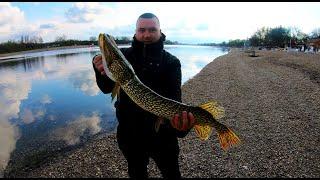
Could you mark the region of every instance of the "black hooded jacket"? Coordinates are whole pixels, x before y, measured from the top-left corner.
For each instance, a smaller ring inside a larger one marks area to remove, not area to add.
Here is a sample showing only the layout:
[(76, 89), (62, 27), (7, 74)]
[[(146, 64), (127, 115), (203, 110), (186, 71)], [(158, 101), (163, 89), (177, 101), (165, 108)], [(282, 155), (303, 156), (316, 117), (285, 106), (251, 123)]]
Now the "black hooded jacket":
[[(120, 48), (121, 51), (132, 66), (139, 79), (147, 86), (159, 94), (165, 97), (181, 102), (181, 65), (179, 59), (163, 49), (164, 47), (165, 36), (163, 33), (159, 41), (155, 43), (146, 45), (142, 42), (138, 41), (134, 36), (131, 48)], [(117, 117), (120, 128), (128, 134), (134, 134), (141, 133), (142, 136), (150, 136), (155, 134), (155, 130), (154, 125), (158, 117), (144, 110), (135, 104), (126, 94), (123, 90), (120, 90), (120, 95), (115, 103)], [(105, 75), (101, 75), (94, 67), (95, 71), (97, 84), (101, 91), (106, 94), (111, 92), (114, 85), (114, 82)], [(161, 134), (166, 134), (166, 136), (183, 137), (189, 132), (187, 131), (178, 131), (171, 126), (169, 121), (164, 121), (167, 123), (160, 127)]]

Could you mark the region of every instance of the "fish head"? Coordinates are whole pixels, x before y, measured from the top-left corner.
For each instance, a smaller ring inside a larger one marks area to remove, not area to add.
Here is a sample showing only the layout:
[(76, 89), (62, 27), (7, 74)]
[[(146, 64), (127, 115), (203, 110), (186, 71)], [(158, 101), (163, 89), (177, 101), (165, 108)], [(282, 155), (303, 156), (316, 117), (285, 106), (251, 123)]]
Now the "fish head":
[(107, 34), (106, 36), (104, 33), (100, 33), (98, 38), (98, 42), (102, 56), (105, 69), (106, 68), (110, 68), (112, 63), (117, 62), (115, 61), (120, 61), (122, 57), (121, 57), (114, 39), (113, 37)]
[(110, 72), (113, 77), (115, 80), (120, 82), (126, 79), (131, 78), (133, 74), (134, 76), (134, 71), (131, 65), (126, 59), (125, 57), (117, 46), (117, 45), (114, 39), (111, 35), (100, 33), (98, 38), (98, 42), (102, 56), (102, 61), (105, 72)]

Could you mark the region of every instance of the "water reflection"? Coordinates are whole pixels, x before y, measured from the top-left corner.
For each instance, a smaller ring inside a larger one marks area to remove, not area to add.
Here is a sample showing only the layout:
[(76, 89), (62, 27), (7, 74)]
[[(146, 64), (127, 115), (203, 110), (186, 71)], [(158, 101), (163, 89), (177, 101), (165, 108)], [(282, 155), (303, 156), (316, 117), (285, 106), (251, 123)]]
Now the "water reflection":
[[(12, 168), (18, 169), (28, 165), (31, 157), (37, 157), (40, 162), (39, 152), (41, 148), (42, 156), (47, 156), (47, 153), (53, 153), (64, 148), (71, 146), (75, 146), (84, 142), (86, 138), (102, 133), (115, 132), (117, 124), (115, 116), (115, 110), (110, 95), (104, 95), (97, 87), (91, 61), (93, 56), (100, 52), (96, 49), (82, 52), (75, 50), (55, 51), (46, 53), (42, 52), (40, 56), (25, 58), (19, 61), (9, 61), (0, 63), (0, 145), (0, 176), (7, 165)], [(183, 83), (201, 70), (204, 66), (210, 62), (216, 57), (226, 53), (219, 49), (210, 47), (168, 46), (164, 48), (179, 58), (181, 62), (182, 68)]]
[(228, 49), (227, 48), (223, 48), (211, 46), (195, 46), (187, 45), (183, 46), (175, 45), (168, 45), (164, 47), (166, 48), (165, 49), (177, 57), (181, 61), (182, 77), (182, 83), (184, 83), (195, 75), (200, 72), (203, 67), (214, 60), (217, 57), (228, 53)]
[(95, 78), (94, 71), (92, 71), (92, 68), (91, 68), (77, 72), (75, 72), (71, 73), (68, 79), (71, 83), (75, 89), (78, 89), (85, 93), (86, 95), (90, 96), (94, 96), (98, 94), (100, 90), (96, 84)]
[(19, 81), (19, 74), (15, 74), (14, 72), (6, 71), (0, 71), (0, 110), (1, 108), (0, 115), (0, 145), (1, 143), (0, 150), (0, 174), (6, 166), (8, 162), (10, 157), (10, 153), (14, 150), (16, 146), (16, 142), (20, 136), (19, 130), (17, 125), (10, 122), (10, 118), (18, 118), (18, 114), (20, 111), (20, 107), (21, 101), (27, 99), (29, 93), (31, 89), (31, 83), (28, 81)]
[(48, 104), (52, 103), (52, 99), (50, 98), (48, 94), (44, 94), (46, 95), (43, 95), (40, 101), (42, 104)]
[(19, 117), (24, 124), (28, 124), (32, 123), (36, 120), (43, 120), (47, 112), (46, 107), (47, 104), (51, 104), (53, 102), (51, 97), (47, 94), (45, 94), (39, 99), (34, 99), (29, 101), (28, 106), (23, 105), (25, 106), (24, 107), (19, 116)]
[(44, 57), (35, 57), (37, 58), (32, 58), (24, 60), (23, 63), (24, 68), (25, 72), (41, 69), (44, 65)]
[(57, 140), (55, 141), (61, 140), (65, 141), (68, 145), (73, 145), (79, 142), (80, 142), (80, 137), (84, 135), (85, 131), (87, 131), (91, 135), (97, 134), (101, 130), (100, 123), (101, 120), (99, 116), (95, 111), (92, 116), (86, 116), (82, 115), (75, 120), (71, 122), (67, 123), (66, 127), (61, 127), (54, 130), (51, 136), (51, 140)]
[[(55, 127), (47, 124), (44, 132), (39, 132), (39, 129), (32, 129), (46, 120), (53, 121), (60, 121), (56, 124), (62, 125), (69, 121), (67, 118), (73, 115), (72, 113), (66, 114), (64, 112), (65, 118), (58, 118), (59, 110), (62, 104), (54, 104), (56, 97), (59, 102), (67, 100), (63, 95), (63, 91), (71, 91), (65, 89), (60, 91), (62, 93), (54, 93), (55, 90), (59, 91), (59, 81), (66, 79), (72, 82), (67, 84), (72, 84), (79, 90), (91, 96), (95, 96), (99, 93), (95, 82), (94, 75), (91, 68), (86, 61), (89, 57), (83, 58), (81, 63), (72, 60), (80, 58), (75, 54), (52, 57), (38, 57), (26, 59), (21, 61), (17, 61), (1, 63), (0, 76), (0, 130), (0, 172), (2, 173), (9, 161), (11, 152), (19, 153), (20, 149), (15, 150), (16, 146), (21, 146), (21, 144), (26, 143), (25, 137), (29, 136), (33, 133), (37, 134), (41, 137), (48, 132), (52, 131)], [(108, 110), (112, 113), (111, 107), (107, 108), (105, 104), (105, 97), (100, 97), (100, 103), (102, 104), (100, 108), (93, 108), (103, 111)], [(96, 133), (99, 128), (94, 125), (94, 121), (88, 121), (93, 123), (89, 128), (90, 132)], [(80, 119), (80, 124), (86, 124), (85, 121)], [(74, 103), (73, 99), (68, 101)], [(91, 113), (94, 110), (89, 108)], [(44, 144), (49, 142), (41, 142)], [(92, 126), (95, 129), (92, 131)], [(20, 141), (22, 136), (23, 141)], [(78, 106), (72, 105), (76, 108)], [(79, 112), (69, 111), (75, 113)], [(32, 140), (36, 141), (36, 138)], [(28, 131), (23, 130), (28, 129)]]

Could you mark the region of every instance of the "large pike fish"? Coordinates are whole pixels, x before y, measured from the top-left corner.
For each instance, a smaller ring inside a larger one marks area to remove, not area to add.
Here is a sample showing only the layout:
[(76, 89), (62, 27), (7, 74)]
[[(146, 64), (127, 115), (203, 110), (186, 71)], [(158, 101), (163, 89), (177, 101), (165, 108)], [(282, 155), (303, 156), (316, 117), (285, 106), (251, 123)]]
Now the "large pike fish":
[(102, 56), (102, 60), (107, 76), (115, 82), (115, 87), (114, 87), (111, 95), (113, 100), (119, 92), (120, 88), (139, 106), (145, 110), (160, 117), (171, 120), (173, 116), (177, 113), (181, 114), (182, 111), (190, 112), (194, 115), (196, 122), (194, 129), (199, 138), (203, 140), (207, 140), (211, 134), (213, 126), (216, 129), (222, 149), (226, 150), (231, 146), (237, 144), (241, 141), (234, 132), (226, 126), (216, 120), (223, 116), (224, 111), (222, 107), (218, 106), (216, 102), (212, 101), (198, 106), (192, 106), (167, 98), (160, 95), (145, 85), (140, 81), (131, 65), (119, 49), (113, 37), (107, 34), (107, 35), (100, 33), (98, 38), (98, 42)]

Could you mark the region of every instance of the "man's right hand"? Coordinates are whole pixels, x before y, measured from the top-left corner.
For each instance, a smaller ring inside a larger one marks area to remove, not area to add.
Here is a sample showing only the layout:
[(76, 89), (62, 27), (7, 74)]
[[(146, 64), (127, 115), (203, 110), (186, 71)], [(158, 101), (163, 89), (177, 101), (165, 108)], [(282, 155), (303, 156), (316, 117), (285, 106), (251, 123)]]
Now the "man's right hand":
[(196, 121), (192, 113), (191, 112), (187, 113), (186, 111), (183, 111), (181, 117), (178, 113), (176, 114), (175, 114), (171, 121), (170, 120), (172, 126), (178, 130), (181, 131), (186, 131), (190, 129), (195, 125)]
[(93, 60), (94, 65), (97, 70), (103, 75), (105, 75), (106, 74), (103, 67), (102, 59), (102, 55), (97, 55)]

